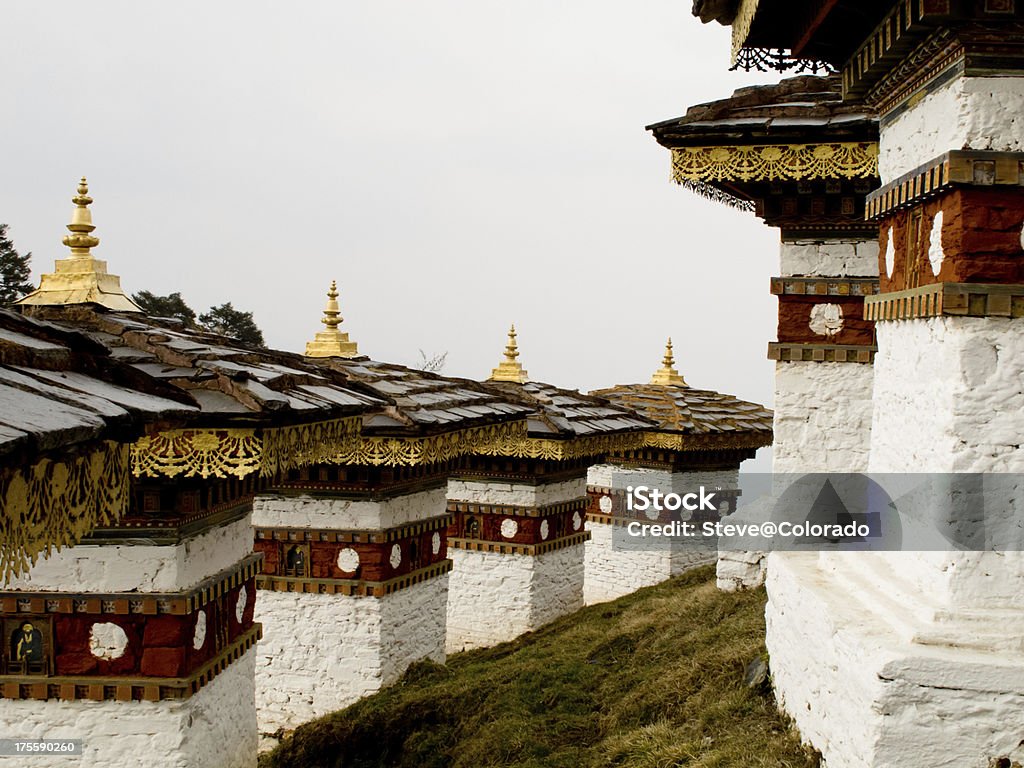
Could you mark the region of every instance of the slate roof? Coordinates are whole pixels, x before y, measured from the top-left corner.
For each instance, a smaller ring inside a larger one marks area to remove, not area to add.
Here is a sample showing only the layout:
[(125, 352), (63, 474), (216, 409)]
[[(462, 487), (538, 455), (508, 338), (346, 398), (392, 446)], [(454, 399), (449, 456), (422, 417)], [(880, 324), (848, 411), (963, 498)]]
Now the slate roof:
[(351, 387), (388, 401), (388, 406), (364, 418), (364, 434), (429, 434), (514, 420), (521, 420), (532, 412), (532, 408), (496, 392), (481, 388), (478, 382), (421, 371), (394, 364), (375, 361), (365, 357), (351, 358), (315, 358), (308, 361), (312, 365), (342, 374)]
[(32, 309), (39, 323), (60, 332), (77, 334), (118, 364), (133, 371), (140, 380), (171, 389), (188, 407), (182, 415), (184, 420), (209, 426), (279, 425), (317, 421), (364, 413), (364, 434), (405, 436), (435, 434), (523, 418), (532, 410), (520, 404), (505, 402), (498, 394), (481, 390), (475, 383), (361, 358), (307, 358), (297, 354), (252, 347), (222, 335), (184, 327), (178, 320), (145, 317), (136, 313), (106, 312), (80, 307)]
[(760, 405), (741, 400), (731, 395), (679, 386), (665, 385), (622, 385), (597, 391), (591, 393), (606, 398), (618, 406), (631, 409), (656, 423), (655, 431), (692, 436), (735, 435), (750, 435), (761, 445), (771, 445), (773, 429), (773, 412)]
[(152, 380), (111, 356), (105, 347), (79, 332), (32, 320), (10, 311), (0, 310), (0, 455), (6, 463), (56, 449), (64, 450), (99, 440), (131, 440), (143, 434), (145, 423), (180, 424), (198, 412), (198, 407), (183, 393), (161, 382)]
[(528, 420), (528, 432), (531, 437), (546, 439), (569, 439), (627, 432), (645, 431), (651, 428), (653, 422), (624, 407), (594, 394), (583, 394), (575, 390), (562, 389), (548, 384), (530, 381), (523, 384), (509, 382), (487, 381), (480, 386), (511, 400), (515, 400), (534, 411)]
[(686, 115), (647, 126), (661, 145), (667, 148), (711, 145), (780, 144), (822, 141), (837, 142), (861, 142), (878, 141), (878, 118), (861, 104), (843, 103), (841, 78), (837, 75), (827, 77), (802, 76), (785, 79), (776, 84), (745, 87), (736, 90), (731, 97), (690, 107)]

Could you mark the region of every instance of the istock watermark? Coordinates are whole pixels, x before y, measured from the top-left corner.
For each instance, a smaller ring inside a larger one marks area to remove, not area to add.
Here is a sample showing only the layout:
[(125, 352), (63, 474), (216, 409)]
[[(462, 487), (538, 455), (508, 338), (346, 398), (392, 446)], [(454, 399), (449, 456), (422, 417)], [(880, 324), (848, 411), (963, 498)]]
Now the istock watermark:
[(687, 478), (666, 473), (616, 487), (613, 483), (602, 498), (595, 497), (593, 525), (610, 525), (613, 547), (626, 550), (698, 551), (925, 551), (1024, 552), (1024, 474), (997, 473), (907, 474), (740, 474), (737, 478), (707, 476), (723, 473), (695, 472)]
[(704, 486), (700, 486), (697, 491), (681, 494), (673, 492), (665, 493), (659, 489), (646, 486), (628, 486), (626, 497), (627, 510), (631, 512), (635, 511), (646, 512), (651, 510), (672, 512), (683, 510), (692, 512), (696, 511), (717, 512), (718, 508), (714, 501), (717, 492), (708, 493)]

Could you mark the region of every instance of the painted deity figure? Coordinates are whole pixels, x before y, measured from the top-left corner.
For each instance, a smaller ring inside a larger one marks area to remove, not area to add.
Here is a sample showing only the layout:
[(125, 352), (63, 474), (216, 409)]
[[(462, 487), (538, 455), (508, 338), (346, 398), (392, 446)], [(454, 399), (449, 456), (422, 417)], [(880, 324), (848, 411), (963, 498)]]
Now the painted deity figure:
[(41, 631), (30, 622), (25, 622), (12, 633), (11, 646), (11, 656), (12, 660), (29, 664), (43, 661), (43, 639)]

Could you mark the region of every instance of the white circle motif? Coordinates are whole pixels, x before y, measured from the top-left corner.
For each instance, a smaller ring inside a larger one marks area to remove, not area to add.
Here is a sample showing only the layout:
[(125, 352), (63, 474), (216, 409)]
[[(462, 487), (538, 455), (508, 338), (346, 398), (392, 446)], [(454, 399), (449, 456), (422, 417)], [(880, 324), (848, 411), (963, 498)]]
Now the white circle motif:
[(574, 512), (572, 520), (573, 524), (573, 529), (579, 531), (582, 525), (582, 518), (579, 512)]
[(549, 524), (547, 520), (543, 520), (540, 525), (540, 535), (542, 540), (546, 540), (549, 535)]
[(930, 236), (929, 251), (928, 256), (934, 276), (938, 276), (942, 264), (944, 259), (944, 253), (942, 245), (943, 212), (940, 210), (935, 216)]
[(360, 562), (360, 558), (357, 551), (350, 547), (341, 550), (338, 555), (337, 560), (337, 566), (342, 572), (349, 573), (353, 573), (358, 569)]
[(402, 555), (400, 546), (398, 544), (394, 544), (391, 550), (389, 561), (393, 569), (397, 569), (402, 561)]
[(435, 556), (440, 552), (441, 540), (439, 532), (434, 532), (431, 542), (432, 546), (432, 552)]
[(612, 499), (608, 496), (601, 496), (599, 502), (599, 506), (602, 513), (606, 514), (610, 514), (612, 510), (613, 506)]
[[(885, 255), (885, 266), (887, 277), (892, 278), (894, 268), (895, 254), (894, 241), (895, 231), (891, 227), (888, 233)], [(1024, 239), (1024, 234), (1022, 234), (1022, 239)]]
[(112, 660), (120, 658), (124, 655), (127, 649), (128, 641), (127, 635), (119, 625), (107, 622), (93, 624), (90, 630), (90, 652), (94, 657), (106, 660)]
[(518, 533), (518, 524), (514, 519), (507, 518), (502, 521), (500, 530), (502, 537), (509, 539), (513, 538)]
[(239, 591), (235, 608), (235, 618), (238, 623), (242, 622), (243, 617), (247, 603), (247, 591), (245, 586), (243, 585)]
[(204, 645), (207, 629), (207, 619), (206, 612), (202, 610), (197, 614), (193, 640), (193, 649), (200, 650)]
[(839, 304), (816, 304), (811, 308), (809, 326), (815, 334), (828, 337), (833, 337), (842, 331), (844, 323), (842, 310)]

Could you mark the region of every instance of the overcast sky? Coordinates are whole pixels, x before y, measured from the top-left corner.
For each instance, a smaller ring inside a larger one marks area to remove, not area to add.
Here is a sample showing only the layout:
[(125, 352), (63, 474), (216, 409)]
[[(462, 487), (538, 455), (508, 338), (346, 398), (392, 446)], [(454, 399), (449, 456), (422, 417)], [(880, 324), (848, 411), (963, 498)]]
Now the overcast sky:
[(728, 72), (729, 30), (693, 19), (689, 0), (485, 0), (264, 1), (8, 3), (0, 49), (0, 155), (0, 216), (20, 252), (32, 251), (35, 279), (68, 251), (60, 244), (78, 176), (88, 175), (101, 257), (129, 291), (180, 292), (198, 312), (225, 301), (253, 312), (270, 346), (299, 352), (316, 331), (329, 280), (338, 280), (345, 330), (375, 359), (415, 365), (425, 353), (449, 352), (444, 373), (482, 378), (498, 363), (510, 321), (518, 326), (522, 361), (532, 378), (582, 390), (647, 380), (659, 365), (666, 336), (674, 337), (679, 368), (690, 384), (771, 405), (773, 373), (765, 348), (775, 338), (776, 302), (769, 294), (769, 277), (778, 271), (778, 234), (753, 217), (698, 198), (669, 182), (669, 156), (643, 127), (767, 78)]

